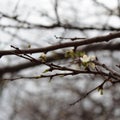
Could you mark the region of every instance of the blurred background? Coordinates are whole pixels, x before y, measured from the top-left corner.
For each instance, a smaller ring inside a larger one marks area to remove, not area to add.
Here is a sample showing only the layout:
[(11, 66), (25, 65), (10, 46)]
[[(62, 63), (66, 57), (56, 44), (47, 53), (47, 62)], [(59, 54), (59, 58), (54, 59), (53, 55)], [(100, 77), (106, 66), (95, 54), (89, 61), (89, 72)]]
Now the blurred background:
[[(58, 39), (55, 37), (72, 38), (89, 38), (97, 36), (103, 35), (120, 30), (120, 0), (4, 0), (0, 0), (0, 50), (12, 50), (11, 45), (15, 46), (21, 49), (38, 48), (65, 42), (72, 40), (69, 39)], [(49, 78), (33, 79), (21, 79), (9, 82), (2, 90), (0, 96), (0, 120), (68, 120), (120, 120), (120, 88), (118, 83), (114, 86), (107, 85), (102, 96), (97, 90), (83, 100), (75, 105), (71, 106), (69, 104), (75, 101), (80, 98), (80, 97), (103, 81), (101, 77), (90, 75), (86, 75), (80, 74), (75, 76), (55, 77), (49, 82)], [(40, 75), (46, 68), (46, 66), (40, 65), (35, 65), (24, 59), (16, 56), (5, 56), (0, 59), (0, 78), (13, 78), (17, 76), (31, 76)], [(89, 55), (96, 55), (100, 62), (104, 63), (110, 67), (116, 69), (115, 65), (120, 63), (120, 39), (117, 39), (113, 42), (107, 43), (103, 43), (80, 47), (79, 49), (85, 51)], [(53, 62), (59, 65), (66, 65), (70, 66), (72, 64), (68, 61), (61, 57), (61, 59), (55, 60), (50, 58), (50, 62)], [(52, 54), (62, 53), (66, 50), (63, 49), (61, 50), (57, 50), (47, 54), (52, 58)], [(40, 57), (40, 53), (31, 55), (36, 59)], [(120, 73), (120, 68), (116, 70)]]

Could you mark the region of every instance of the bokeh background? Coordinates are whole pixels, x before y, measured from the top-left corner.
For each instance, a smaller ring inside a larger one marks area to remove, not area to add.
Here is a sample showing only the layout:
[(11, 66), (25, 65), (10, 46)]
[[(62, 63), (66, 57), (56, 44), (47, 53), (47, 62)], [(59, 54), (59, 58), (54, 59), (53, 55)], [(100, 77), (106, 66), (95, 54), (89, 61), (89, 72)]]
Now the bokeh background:
[[(89, 38), (97, 36), (103, 35), (120, 30), (120, 0), (4, 0), (0, 0), (0, 50), (12, 50), (11, 45), (15, 46), (21, 49), (38, 48), (65, 42), (70, 41), (69, 39), (56, 39), (56, 37), (72, 38), (76, 37), (83, 38)], [(67, 120), (120, 120), (120, 89), (119, 84), (113, 86), (107, 85), (102, 96), (97, 90), (88, 96), (80, 102), (72, 106), (68, 105), (78, 99), (88, 91), (92, 89), (102, 81), (101, 77), (89, 75), (84, 75), (80, 74), (75, 76), (55, 77), (50, 82), (48, 78), (34, 79), (21, 79), (9, 82), (6, 86), (2, 89), (0, 97), (0, 120)], [(0, 78), (14, 78), (14, 76), (32, 76), (39, 75), (47, 68), (42, 65), (33, 66), (30, 63), (30, 67), (23, 67), (18, 68), (18, 66), (29, 64), (29, 61), (19, 57), (15, 56), (5, 56), (0, 59)], [(97, 56), (100, 62), (104, 63), (110, 67), (116, 69), (115, 65), (120, 63), (120, 57), (119, 46), (115, 47), (111, 47), (114, 45), (120, 44), (120, 39), (116, 39), (115, 41), (108, 44), (109, 47), (107, 49), (107, 43), (101, 43), (97, 46), (92, 47), (92, 46), (80, 48), (78, 49), (83, 49), (89, 55), (93, 55)], [(69, 66), (71, 65), (70, 61), (64, 59), (53, 61), (57, 64), (67, 65)], [(37, 59), (40, 55), (40, 53), (36, 54), (31, 55)], [(59, 50), (52, 53), (60, 53), (64, 52), (64, 50)], [(120, 73), (120, 68), (116, 70)], [(49, 55), (53, 55), (50, 52)]]

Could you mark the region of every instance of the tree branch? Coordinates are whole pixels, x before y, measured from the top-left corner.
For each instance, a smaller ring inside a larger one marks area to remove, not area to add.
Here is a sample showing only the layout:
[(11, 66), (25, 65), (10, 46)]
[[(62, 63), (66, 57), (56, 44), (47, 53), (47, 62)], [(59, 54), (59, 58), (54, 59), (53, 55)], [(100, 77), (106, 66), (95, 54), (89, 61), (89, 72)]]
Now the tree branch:
[(29, 49), (21, 50), (23, 49), (19, 50), (22, 52), (18, 52), (17, 50), (10, 50), (0, 51), (0, 55), (1, 57), (7, 55), (22, 54), (30, 54), (42, 52), (46, 53), (54, 50), (65, 48), (72, 47), (76, 47), (84, 45), (88, 45), (89, 44), (103, 42), (107, 42), (116, 38), (119, 38), (120, 36), (120, 32), (114, 32), (116, 33), (111, 33), (107, 35), (95, 37), (86, 39), (79, 41), (66, 42), (64, 43), (59, 44), (46, 47), (41, 48)]

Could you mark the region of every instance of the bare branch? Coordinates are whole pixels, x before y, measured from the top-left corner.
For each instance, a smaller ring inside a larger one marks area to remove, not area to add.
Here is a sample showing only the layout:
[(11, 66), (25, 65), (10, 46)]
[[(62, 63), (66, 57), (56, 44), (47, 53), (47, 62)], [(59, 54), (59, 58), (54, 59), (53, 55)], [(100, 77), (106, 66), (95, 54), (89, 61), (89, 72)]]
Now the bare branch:
[(15, 50), (10, 50), (0, 51), (0, 55), (1, 57), (7, 55), (14, 55), (14, 53), (19, 54), (30, 54), (42, 52), (46, 53), (51, 51), (64, 48), (71, 47), (76, 47), (84, 45), (88, 45), (89, 44), (103, 42), (107, 42), (111, 40), (115, 40), (113, 39), (118, 38), (120, 37), (120, 32), (114, 32), (116, 33), (111, 33), (107, 35), (103, 36), (94, 37), (92, 38), (84, 39), (83, 41), (81, 40), (82, 41), (77, 41), (67, 42), (59, 44), (46, 47), (42, 48), (31, 49), (21, 50), (23, 49), (19, 50), (22, 52), (19, 52)]

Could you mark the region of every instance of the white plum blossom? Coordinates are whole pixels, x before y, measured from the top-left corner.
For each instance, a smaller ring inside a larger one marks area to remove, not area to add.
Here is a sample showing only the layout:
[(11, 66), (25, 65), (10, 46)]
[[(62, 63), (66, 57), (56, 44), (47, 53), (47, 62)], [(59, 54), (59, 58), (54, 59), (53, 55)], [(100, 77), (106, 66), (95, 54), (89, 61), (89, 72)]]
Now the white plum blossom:
[(94, 56), (90, 56), (90, 60), (92, 61), (96, 60), (96, 57)]
[(90, 61), (90, 57), (86, 55), (82, 55), (84, 56), (81, 58), (80, 58), (83, 63), (86, 63)]

